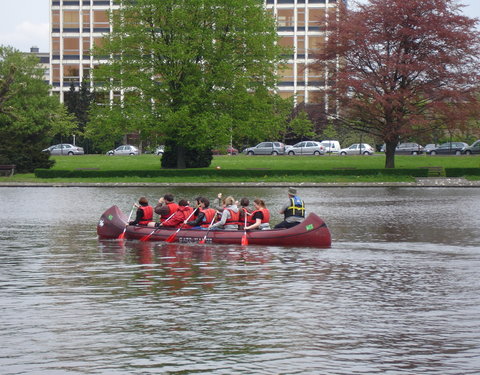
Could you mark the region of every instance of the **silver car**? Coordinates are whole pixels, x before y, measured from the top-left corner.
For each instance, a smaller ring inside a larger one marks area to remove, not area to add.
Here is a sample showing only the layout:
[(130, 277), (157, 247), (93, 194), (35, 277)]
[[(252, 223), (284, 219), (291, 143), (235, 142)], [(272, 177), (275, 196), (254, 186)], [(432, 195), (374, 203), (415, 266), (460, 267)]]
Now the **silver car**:
[(291, 146), (287, 147), (285, 152), (289, 155), (323, 155), (325, 152), (325, 148), (320, 142), (312, 141), (303, 141)]
[(71, 144), (56, 144), (58, 145), (53, 145), (47, 148), (48, 149), (41, 150), (44, 152), (48, 152), (52, 155), (66, 155), (70, 156), (75, 155), (84, 155), (84, 149), (81, 147), (76, 146)]
[(246, 148), (243, 152), (244, 154), (251, 155), (283, 155), (285, 152), (285, 145), (280, 142), (262, 142), (254, 147)]
[(374, 152), (374, 150), (369, 144), (363, 143), (359, 144), (353, 144), (347, 148), (341, 149), (340, 151), (340, 155), (372, 155)]
[(110, 156), (116, 155), (120, 156), (124, 155), (131, 156), (138, 155), (140, 150), (136, 147), (131, 145), (122, 145), (113, 150), (109, 150), (106, 154)]

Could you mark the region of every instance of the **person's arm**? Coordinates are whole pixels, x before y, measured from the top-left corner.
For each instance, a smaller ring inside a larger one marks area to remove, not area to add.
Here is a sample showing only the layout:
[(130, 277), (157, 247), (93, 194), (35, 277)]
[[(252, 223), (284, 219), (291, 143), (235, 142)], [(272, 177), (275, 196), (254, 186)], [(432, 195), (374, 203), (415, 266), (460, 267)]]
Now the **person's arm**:
[(138, 208), (136, 212), (136, 217), (134, 221), (129, 222), (130, 225), (136, 225), (142, 220), (143, 216), (143, 210), (139, 208)]
[(245, 227), (246, 230), (255, 229), (259, 227), (262, 222), (263, 218), (263, 213), (261, 212), (257, 212), (253, 215), (253, 219), (255, 220), (255, 223), (249, 226)]
[(230, 215), (229, 211), (225, 209), (222, 214), (220, 221), (219, 221), (211, 226), (209, 227), (212, 228), (222, 226), (224, 226), (227, 220), (230, 216)]
[(203, 212), (199, 212), (195, 220), (187, 222), (186, 223), (187, 225), (192, 226), (200, 226), (202, 222), (205, 215)]
[(284, 214), (285, 212), (288, 208), (289, 206), (290, 208), (290, 202), (288, 203), (283, 206), (282, 207), (279, 212), (280, 214)]

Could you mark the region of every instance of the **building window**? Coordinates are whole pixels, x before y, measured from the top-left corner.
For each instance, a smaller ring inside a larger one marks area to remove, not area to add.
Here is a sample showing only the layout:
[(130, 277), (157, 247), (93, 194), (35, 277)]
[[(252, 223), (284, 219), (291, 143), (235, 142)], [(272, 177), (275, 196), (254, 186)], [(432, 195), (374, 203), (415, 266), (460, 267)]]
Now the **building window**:
[(60, 55), (60, 38), (58, 37), (52, 37), (52, 55)]
[(93, 18), (93, 28), (110, 28), (110, 23), (109, 16), (107, 11), (94, 11)]
[(63, 14), (63, 27), (66, 29), (78, 29), (79, 27), (79, 12), (77, 11), (69, 11), (65, 10)]
[(79, 38), (64, 38), (63, 41), (64, 41), (64, 45), (63, 54), (66, 55), (77, 55), (77, 57), (80, 53), (79, 46)]
[(64, 82), (78, 82), (80, 78), (79, 65), (74, 64), (76, 65), (71, 64), (73, 65), (65, 65), (63, 66), (64, 70), (63, 79), (64, 77)]

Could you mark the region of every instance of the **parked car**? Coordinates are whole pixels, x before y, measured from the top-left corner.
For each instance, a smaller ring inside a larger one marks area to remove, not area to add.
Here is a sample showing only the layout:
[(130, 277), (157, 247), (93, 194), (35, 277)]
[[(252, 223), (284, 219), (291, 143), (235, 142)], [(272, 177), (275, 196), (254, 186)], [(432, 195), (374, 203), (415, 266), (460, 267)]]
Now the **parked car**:
[(464, 149), (468, 148), (468, 144), (467, 144), (463, 142), (447, 142), (442, 144), (438, 147), (429, 151), (428, 154), (433, 156), (438, 154), (441, 155), (460, 155)]
[(247, 148), (243, 150), (243, 153), (249, 155), (283, 155), (285, 152), (285, 145), (280, 142), (262, 142), (257, 145), (253, 147)]
[(340, 155), (372, 155), (375, 151), (369, 144), (363, 143), (360, 144), (353, 144), (347, 148), (344, 148), (340, 150)]
[(220, 155), (225, 154), (232, 155), (236, 155), (239, 153), (238, 149), (235, 148), (231, 146), (227, 146), (229, 147), (221, 148), (217, 148), (212, 150), (213, 155)]
[(420, 144), (409, 142), (411, 143), (402, 143), (398, 144), (395, 150), (395, 154), (399, 154), (399, 155), (403, 154), (410, 155), (416, 155), (421, 154), (425, 151), (424, 150), (423, 146), (419, 145)]
[(480, 140), (476, 140), (472, 145), (465, 148), (462, 152), (462, 153), (467, 155), (476, 154), (480, 154)]
[(319, 143), (325, 148), (325, 153), (334, 153), (338, 154), (339, 153), (341, 148), (339, 142), (335, 140), (324, 140)]
[(52, 155), (70, 155), (68, 156), (77, 155), (84, 155), (84, 149), (81, 147), (76, 146), (71, 144), (56, 144), (58, 145), (53, 145), (47, 148), (48, 149), (41, 150), (44, 152), (48, 152)]
[(440, 145), (436, 144), (427, 144), (426, 146), (425, 144), (424, 151), (425, 153), (429, 153), (432, 150), (438, 147)]
[(158, 146), (155, 150), (155, 154), (158, 155), (163, 155), (164, 151), (164, 145), (162, 145)]
[(137, 147), (130, 145), (122, 145), (113, 150), (110, 150), (105, 154), (110, 156), (117, 155), (115, 156), (122, 155), (128, 155), (132, 156), (137, 155), (139, 154), (139, 150)]
[(325, 147), (319, 142), (313, 141), (303, 141), (289, 147), (284, 151), (289, 155), (324, 155), (325, 151)]

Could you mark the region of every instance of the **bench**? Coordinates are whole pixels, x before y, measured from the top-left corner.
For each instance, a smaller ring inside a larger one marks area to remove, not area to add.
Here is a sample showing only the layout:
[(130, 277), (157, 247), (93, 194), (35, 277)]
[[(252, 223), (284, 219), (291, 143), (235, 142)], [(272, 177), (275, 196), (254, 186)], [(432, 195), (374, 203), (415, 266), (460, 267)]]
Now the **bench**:
[(8, 176), (10, 177), (14, 175), (15, 167), (17, 166), (13, 165), (0, 165), (0, 174), (3, 174), (4, 176)]

